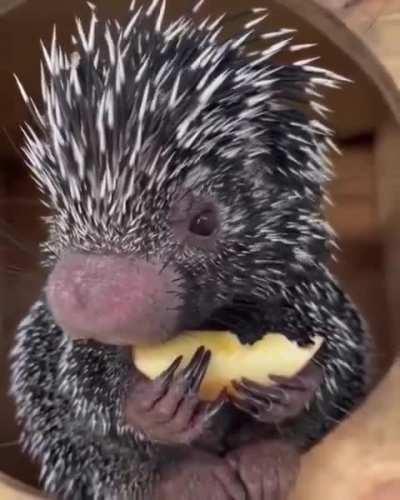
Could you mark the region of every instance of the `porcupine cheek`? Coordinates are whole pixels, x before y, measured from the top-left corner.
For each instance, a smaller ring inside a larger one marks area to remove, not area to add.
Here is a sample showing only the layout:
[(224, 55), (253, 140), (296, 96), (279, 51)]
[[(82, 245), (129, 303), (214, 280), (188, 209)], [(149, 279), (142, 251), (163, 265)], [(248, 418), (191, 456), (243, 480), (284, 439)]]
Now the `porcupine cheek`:
[(61, 257), (49, 277), (46, 289), (48, 305), (57, 324), (73, 339), (88, 339), (112, 345), (133, 345), (148, 344), (169, 338), (175, 333), (181, 308), (178, 285), (177, 273), (170, 269), (162, 269), (160, 264), (154, 264), (140, 259), (121, 256), (69, 253)]

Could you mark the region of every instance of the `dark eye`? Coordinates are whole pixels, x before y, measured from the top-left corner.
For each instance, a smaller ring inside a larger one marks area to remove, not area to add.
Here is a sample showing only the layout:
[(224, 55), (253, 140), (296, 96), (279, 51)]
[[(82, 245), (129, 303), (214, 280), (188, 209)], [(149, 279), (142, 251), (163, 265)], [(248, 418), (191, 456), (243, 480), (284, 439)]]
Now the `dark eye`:
[(198, 214), (191, 220), (189, 228), (190, 232), (200, 236), (207, 237), (212, 235), (217, 228), (217, 219), (215, 211), (210, 209), (208, 209)]

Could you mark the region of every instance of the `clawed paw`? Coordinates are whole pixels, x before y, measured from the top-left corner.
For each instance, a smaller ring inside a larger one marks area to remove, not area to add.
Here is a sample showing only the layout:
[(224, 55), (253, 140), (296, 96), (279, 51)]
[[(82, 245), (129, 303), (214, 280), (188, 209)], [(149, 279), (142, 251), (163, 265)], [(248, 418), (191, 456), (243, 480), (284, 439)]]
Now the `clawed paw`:
[(220, 397), (212, 403), (203, 403), (198, 396), (198, 391), (207, 370), (210, 361), (211, 353), (201, 346), (196, 352), (185, 369), (177, 372), (183, 357), (177, 358), (166, 371), (153, 381), (140, 377), (134, 383), (128, 396), (126, 408), (126, 419), (128, 424), (144, 433), (153, 441), (168, 444), (190, 444), (206, 433), (212, 417), (217, 413), (227, 400), (225, 392), (221, 393)]
[(312, 362), (301, 372), (297, 376), (290, 378), (271, 376), (270, 378), (277, 384), (272, 386), (265, 386), (243, 378), (240, 382), (234, 381), (233, 386), (237, 393), (231, 397), (232, 403), (240, 410), (250, 415), (255, 419), (264, 423), (278, 424), (288, 419), (293, 418), (300, 414), (312, 400), (322, 380), (322, 368)]

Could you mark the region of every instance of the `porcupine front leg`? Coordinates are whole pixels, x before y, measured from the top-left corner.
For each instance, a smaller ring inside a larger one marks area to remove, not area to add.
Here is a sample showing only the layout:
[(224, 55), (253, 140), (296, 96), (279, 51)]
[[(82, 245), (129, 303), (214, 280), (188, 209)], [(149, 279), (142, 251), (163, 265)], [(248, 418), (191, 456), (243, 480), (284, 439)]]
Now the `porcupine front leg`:
[[(244, 489), (227, 462), (206, 452), (187, 449), (174, 450), (137, 440), (131, 432), (125, 431), (118, 425), (110, 425), (110, 420), (118, 420), (117, 409), (107, 408), (106, 397), (118, 408), (118, 394), (107, 380), (112, 380), (115, 387), (121, 386), (123, 381), (115, 377), (121, 371), (122, 378), (127, 375), (123, 369), (117, 370), (104, 360), (111, 356), (100, 348), (92, 349), (83, 346), (67, 350), (66, 340), (58, 327), (53, 323), (45, 305), (40, 302), (32, 308), (31, 313), (18, 329), (17, 341), (12, 353), (11, 392), (16, 402), (18, 419), (22, 427), (21, 438), (25, 449), (33, 459), (38, 461), (41, 467), (41, 481), (46, 492), (61, 500), (172, 500), (186, 494), (190, 500), (203, 499), (204, 495), (213, 500), (244, 500)], [(89, 366), (92, 372), (91, 377), (83, 376)], [(79, 371), (81, 384), (75, 377), (75, 369)], [(97, 387), (90, 386), (89, 381), (97, 381)]]
[(127, 392), (125, 409), (126, 421), (131, 427), (144, 433), (152, 441), (167, 445), (199, 445), (203, 446), (207, 443), (214, 443), (218, 448), (218, 443), (211, 424), (214, 417), (228, 400), (223, 390), (216, 400), (208, 404), (200, 401), (198, 391), (209, 364), (211, 353), (200, 347), (195, 353), (186, 368), (177, 373), (177, 369), (182, 360), (182, 356), (178, 357), (161, 375), (154, 380), (150, 380), (134, 368), (131, 384)]
[[(246, 437), (247, 441), (228, 454), (228, 459), (237, 470), (251, 500), (286, 499), (295, 480), (299, 455), (321, 438), (346, 416), (364, 396), (368, 387), (369, 363), (369, 338), (359, 314), (334, 280), (327, 273), (318, 281), (300, 283), (292, 290), (292, 296), (288, 298), (282, 323), (272, 325), (292, 338), (303, 342), (314, 335), (322, 335), (325, 339), (324, 347), (316, 359), (322, 370), (322, 377), (314, 370), (312, 362), (301, 375), (288, 380), (278, 378), (275, 389), (247, 383), (240, 385), (240, 396), (236, 401), (239, 408), (255, 419)], [(305, 395), (303, 409), (299, 403), (298, 391)], [(273, 423), (279, 424), (279, 431), (274, 436)], [(260, 442), (262, 434), (272, 436)], [(314, 387), (314, 397), (310, 398), (310, 388)], [(319, 376), (320, 384), (314, 385)], [(292, 408), (297, 408), (295, 415)]]
[(61, 391), (62, 383), (58, 374), (60, 362), (64, 354), (65, 342), (62, 332), (52, 321), (46, 307), (42, 302), (38, 302), (32, 309), (30, 314), (21, 324), (18, 330), (16, 344), (11, 355), (11, 393), (15, 400), (17, 409), (17, 417), (22, 428), (21, 440), (24, 448), (32, 458), (40, 464), (41, 481), (45, 490), (59, 499), (87, 500), (92, 499), (131, 499), (134, 491), (146, 491), (156, 473), (156, 464), (150, 450), (138, 445), (130, 435), (118, 435), (113, 430), (104, 428), (96, 421), (96, 430), (90, 428), (82, 413), (78, 419), (73, 401)]
[(273, 388), (245, 380), (241, 383), (235, 383), (236, 395), (232, 397), (233, 404), (243, 412), (251, 416), (252, 420), (243, 426), (231, 442), (233, 449), (227, 454), (226, 459), (245, 485), (248, 500), (286, 500), (292, 490), (297, 478), (300, 461), (300, 453), (298, 447), (289, 439), (274, 437), (274, 432), (270, 430), (274, 423), (278, 425), (298, 416), (314, 398), (322, 377), (322, 369), (312, 361), (301, 373), (290, 379), (273, 377), (277, 383)]
[(249, 414), (257, 421), (266, 424), (281, 424), (300, 415), (305, 408), (312, 402), (321, 383), (323, 376), (323, 368), (312, 360), (307, 365), (302, 371), (293, 377), (286, 377), (270, 376), (269, 378), (276, 383), (272, 386), (266, 386), (252, 381), (245, 378), (240, 382), (234, 381), (232, 383), (236, 391), (236, 395), (232, 397), (236, 407), (242, 411)]

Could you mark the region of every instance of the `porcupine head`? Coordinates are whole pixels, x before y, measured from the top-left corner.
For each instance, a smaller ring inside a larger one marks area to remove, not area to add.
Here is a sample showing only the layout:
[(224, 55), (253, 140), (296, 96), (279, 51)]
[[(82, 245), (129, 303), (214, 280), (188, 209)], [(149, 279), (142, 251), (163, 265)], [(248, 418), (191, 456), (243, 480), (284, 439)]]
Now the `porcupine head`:
[(278, 63), (280, 54), (298, 54), (309, 48), (292, 41), (292, 29), (263, 34), (259, 27), (266, 16), (265, 8), (250, 9), (243, 30), (227, 39), (222, 36), (224, 17), (201, 19), (198, 2), (189, 14), (168, 23), (164, 18), (165, 2), (156, 0), (137, 7), (132, 5), (130, 19), (124, 27), (115, 21), (98, 22), (93, 4), (91, 21), (86, 31), (79, 20), (72, 55), (59, 48), (55, 33), (50, 49), (43, 48), (41, 83), (43, 101), (39, 107), (18, 84), (34, 120), (24, 127), (26, 160), (50, 210), (48, 239), (44, 246), (47, 265), (51, 268), (47, 286), (47, 304), (57, 324), (73, 339), (91, 339), (105, 344), (133, 346), (166, 340), (184, 329), (199, 328), (208, 321), (246, 337), (257, 332), (258, 316), (269, 298), (284, 293), (288, 285), (324, 265), (330, 251), (331, 232), (321, 209), (330, 172), (329, 152), (333, 147), (332, 134), (325, 124), (326, 110), (320, 92), (324, 87), (338, 87), (342, 77), (314, 65), (314, 59), (303, 55), (290, 64)]

